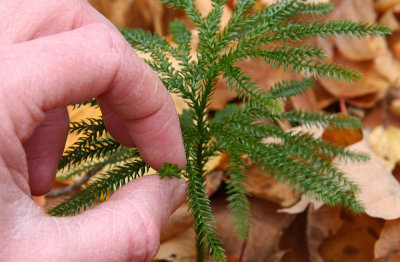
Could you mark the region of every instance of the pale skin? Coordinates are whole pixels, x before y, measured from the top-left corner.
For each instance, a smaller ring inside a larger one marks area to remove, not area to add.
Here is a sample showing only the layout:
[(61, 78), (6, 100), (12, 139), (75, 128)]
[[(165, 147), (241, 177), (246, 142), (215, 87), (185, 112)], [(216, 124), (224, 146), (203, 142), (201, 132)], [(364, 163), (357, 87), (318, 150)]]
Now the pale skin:
[(84, 0), (0, 0), (0, 80), (0, 257), (2, 261), (150, 261), (159, 248), (159, 235), (169, 216), (184, 200), (185, 182), (178, 179), (159, 179), (156, 175), (138, 179), (122, 187), (106, 202), (93, 209), (73, 217), (56, 218), (47, 216), (31, 199), (31, 195), (41, 195), (49, 192), (54, 181), (58, 159), (62, 153), (68, 129), (68, 117), (66, 106), (96, 97), (99, 102), (108, 130), (121, 143), (127, 146), (136, 146), (144, 160), (156, 170), (166, 162), (175, 163), (182, 168), (186, 162), (179, 123), (172, 99), (156, 75), (136, 54), (111, 23), (96, 11)]

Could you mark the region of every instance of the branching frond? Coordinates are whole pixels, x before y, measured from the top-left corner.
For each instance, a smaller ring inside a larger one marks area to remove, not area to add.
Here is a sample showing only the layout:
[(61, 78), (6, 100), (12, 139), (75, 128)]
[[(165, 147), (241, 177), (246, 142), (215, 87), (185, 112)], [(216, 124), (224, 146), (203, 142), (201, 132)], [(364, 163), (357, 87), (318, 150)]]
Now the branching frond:
[[(225, 261), (224, 251), (217, 236), (209, 199), (205, 192), (206, 163), (210, 157), (222, 152), (230, 155), (227, 170), (228, 202), (239, 236), (245, 238), (249, 235), (250, 211), (245, 184), (247, 165), (242, 156), (247, 156), (253, 164), (258, 164), (270, 175), (291, 185), (300, 192), (310, 195), (330, 205), (340, 205), (355, 211), (363, 211), (355, 196), (360, 190), (332, 163), (334, 158), (353, 161), (366, 161), (368, 156), (316, 138), (307, 133), (281, 130), (275, 123), (283, 120), (296, 124), (326, 128), (358, 128), (362, 124), (357, 118), (322, 113), (295, 111), (284, 112), (282, 100), (302, 93), (312, 86), (312, 80), (286, 81), (276, 84), (267, 92), (259, 87), (253, 79), (240, 68), (237, 62), (262, 57), (268, 65), (310, 76), (353, 81), (360, 78), (360, 74), (352, 69), (324, 61), (325, 55), (322, 48), (308, 44), (299, 44), (299, 41), (313, 37), (346, 36), (355, 37), (378, 36), (389, 34), (390, 30), (382, 25), (344, 21), (317, 21), (319, 17), (332, 11), (333, 5), (329, 3), (309, 3), (305, 0), (280, 0), (256, 11), (252, 10), (255, 0), (238, 0), (227, 26), (220, 28), (225, 0), (212, 0), (212, 10), (203, 17), (191, 0), (162, 0), (171, 7), (183, 10), (198, 32), (199, 41), (197, 46), (191, 46), (191, 32), (183, 22), (173, 21), (170, 26), (172, 40), (141, 30), (119, 29), (134, 49), (148, 55), (146, 61), (158, 74), (163, 83), (169, 91), (178, 94), (187, 101), (188, 107), (179, 118), (188, 163), (182, 172), (172, 163), (165, 163), (161, 172), (163, 176), (186, 176), (188, 187), (186, 192), (188, 205), (194, 220), (194, 227), (197, 234), (198, 261), (206, 261), (205, 254), (211, 256), (214, 261)], [(91, 119), (71, 125), (71, 131), (82, 136), (78, 141), (66, 150), (59, 163), (59, 169), (64, 172), (65, 179), (96, 169), (103, 169), (83, 189), (49, 212), (54, 215), (67, 215), (74, 214), (105, 197), (131, 179), (143, 174), (148, 168), (138, 155), (138, 151), (125, 148), (109, 137), (101, 119)], [(213, 117), (208, 107), (219, 79), (224, 80), (228, 87), (237, 93), (242, 104), (228, 106)], [(85, 103), (97, 107), (96, 99)]]
[(280, 41), (285, 40), (298, 41), (311, 38), (318, 36), (324, 37), (331, 36), (346, 35), (350, 37), (354, 36), (358, 38), (363, 38), (367, 36), (376, 36), (389, 34), (391, 31), (386, 26), (367, 23), (358, 23), (347, 20), (336, 20), (327, 22), (313, 21), (300, 24), (298, 23), (288, 23), (285, 25), (280, 25), (274, 28), (272, 36), (265, 37), (266, 42), (273, 41)]
[(244, 239), (248, 238), (251, 222), (250, 220), (251, 216), (249, 202), (246, 195), (250, 195), (246, 189), (246, 180), (249, 176), (246, 174), (247, 164), (243, 159), (241, 152), (236, 148), (232, 150), (228, 147), (226, 152), (229, 156), (229, 161), (226, 176), (229, 178), (226, 182), (229, 196), (227, 198), (228, 203), (229, 201), (228, 207), (231, 211), (232, 216), (235, 222), (235, 230), (237, 234), (240, 238)]
[(94, 180), (89, 182), (89, 186), (73, 195), (54, 208), (48, 211), (49, 215), (60, 216), (65, 216), (77, 214), (83, 209), (84, 210), (91, 206), (94, 200), (98, 202), (102, 199), (104, 200), (116, 190), (131, 180), (142, 175), (148, 170), (148, 166), (142, 161), (135, 160), (126, 162), (122, 165), (119, 165)]
[(198, 241), (205, 244), (205, 245), (209, 250), (209, 255), (212, 255), (216, 261), (224, 261), (225, 257), (223, 248), (221, 246), (222, 241), (218, 239), (216, 231), (215, 226), (211, 224), (215, 220), (211, 212), (210, 201), (207, 196), (205, 192), (204, 182), (204, 178), (202, 174), (193, 170), (187, 168), (191, 166), (189, 161), (186, 169), (187, 173), (188, 182), (187, 193), (188, 198), (187, 201), (188, 205), (194, 219), (194, 227), (197, 234)]
[[(355, 199), (353, 194), (359, 191), (357, 186), (343, 177), (342, 173), (335, 168), (332, 163), (321, 158), (319, 162), (308, 162), (304, 160), (304, 154), (296, 155), (296, 152), (289, 151), (285, 144), (274, 143), (270, 144), (263, 143), (260, 139), (249, 136), (236, 137), (236, 139), (222, 142), (229, 146), (234, 143), (240, 144), (240, 148), (242, 153), (246, 154), (253, 163), (260, 164), (262, 168), (266, 170), (268, 174), (292, 186), (297, 190), (303, 193), (312, 192), (316, 198), (330, 205), (340, 205), (355, 211), (359, 212), (363, 210), (362, 205)], [(329, 190), (324, 189), (329, 188)]]
[(248, 103), (249, 106), (256, 107), (269, 107), (271, 111), (276, 112), (280, 112), (281, 110), (279, 103), (263, 90), (257, 86), (251, 78), (247, 74), (243, 73), (242, 69), (238, 67), (230, 66), (225, 66), (222, 68), (223, 72), (223, 76), (226, 80), (227, 86), (232, 90), (236, 91), (239, 98)]
[(65, 151), (59, 162), (58, 169), (59, 170), (66, 168), (68, 168), (72, 165), (78, 165), (84, 161), (86, 161), (106, 157), (117, 151), (121, 149), (122, 147), (118, 142), (111, 138), (98, 139), (94, 142), (90, 136), (82, 137)]
[(57, 177), (57, 181), (66, 181), (75, 177), (78, 177), (95, 168), (102, 167), (102, 168), (106, 166), (111, 167), (119, 163), (132, 159), (140, 157), (137, 149), (129, 149), (124, 147), (121, 150), (114, 153), (109, 157), (101, 159), (90, 161), (73, 168), (71, 168), (66, 172), (60, 173)]
[(269, 90), (269, 94), (273, 96), (275, 99), (278, 98), (287, 98), (301, 94), (305, 92), (314, 85), (313, 81), (309, 79), (305, 78), (304, 78), (300, 81), (294, 81), (296, 80), (278, 82)]
[[(317, 60), (304, 57), (299, 57), (299, 53), (293, 52), (293, 49), (289, 47), (289, 49), (285, 48), (278, 48), (273, 50), (257, 51), (250, 55), (255, 57), (260, 56), (264, 58), (267, 64), (269, 64), (274, 67), (279, 68), (283, 66), (284, 70), (290, 69), (290, 71), (300, 73), (306, 74), (308, 76), (314, 76), (315, 78), (318, 76), (330, 79), (332, 76), (335, 80), (340, 79), (340, 80), (353, 81), (357, 80), (361, 77), (360, 73), (359, 73), (352, 69), (346, 68), (335, 63), (327, 63)], [(307, 56), (309, 54), (300, 54), (303, 56)]]
[(330, 3), (325, 3), (321, 2), (323, 3), (308, 3), (300, 4), (298, 9), (297, 12), (297, 13), (301, 14), (305, 14), (309, 16), (316, 16), (325, 15), (333, 11), (335, 7), (334, 4)]
[(298, 110), (294, 111), (284, 112), (280, 114), (273, 115), (273, 118), (281, 120), (285, 119), (294, 124), (299, 124), (309, 126), (316, 126), (322, 128), (334, 128), (355, 129), (361, 127), (361, 122), (358, 118), (350, 116), (346, 116), (338, 114), (334, 115), (330, 115), (323, 113), (311, 112), (307, 112)]

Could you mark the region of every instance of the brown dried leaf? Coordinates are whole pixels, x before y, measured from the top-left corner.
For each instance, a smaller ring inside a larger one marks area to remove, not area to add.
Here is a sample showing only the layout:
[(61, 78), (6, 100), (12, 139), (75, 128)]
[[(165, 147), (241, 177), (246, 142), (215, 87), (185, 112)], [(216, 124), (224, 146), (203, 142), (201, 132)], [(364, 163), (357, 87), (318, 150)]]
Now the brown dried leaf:
[(395, 219), (400, 217), (400, 185), (382, 163), (379, 158), (370, 148), (366, 139), (363, 139), (362, 141), (348, 147), (347, 149), (368, 153), (372, 159), (366, 163), (345, 163), (342, 161), (334, 160), (340, 169), (345, 171), (346, 175), (350, 180), (355, 182), (360, 187), (361, 191), (358, 198), (365, 208), (365, 211), (369, 216), (386, 219)]
[[(194, 3), (196, 7), (204, 17), (212, 10), (212, 2), (209, 0), (195, 0)], [(223, 7), (223, 14), (221, 18), (221, 22), (220, 24), (221, 28), (225, 27), (228, 23), (229, 20), (232, 16), (232, 11), (228, 5), (226, 3)]]
[(237, 97), (237, 94), (233, 91), (228, 88), (222, 81), (219, 81), (216, 86), (211, 102), (208, 107), (211, 110), (216, 110), (216, 111), (224, 109), (228, 102), (232, 100)]
[[(379, 66), (374, 61), (352, 62), (340, 55), (340, 53), (335, 53), (335, 62), (350, 68), (354, 68), (364, 76), (357, 82), (347, 82), (339, 81), (341, 82), (334, 81), (327, 79), (320, 79), (321, 85), (330, 93), (335, 96), (339, 98), (355, 98), (371, 94), (379, 94), (371, 98), (375, 99), (371, 102), (375, 103), (377, 101), (390, 85), (390, 82), (385, 75), (379, 74), (377, 68)], [(381, 60), (376, 60), (377, 63), (381, 63)], [(370, 104), (370, 101), (365, 101), (368, 103)]]
[(262, 171), (260, 167), (252, 166), (248, 173), (249, 178), (246, 181), (246, 189), (254, 196), (266, 200), (270, 201), (283, 207), (287, 207), (292, 205), (298, 201), (300, 197), (300, 194), (294, 190), (288, 185), (269, 176)]
[(325, 129), (323, 133), (321, 138), (326, 141), (329, 141), (335, 143), (336, 145), (345, 146), (345, 147), (356, 143), (362, 140), (363, 138), (363, 134), (361, 129), (339, 129), (333, 128), (335, 129)]
[(400, 0), (376, 0), (374, 7), (377, 12), (382, 12), (387, 11), (387, 10), (392, 8), (399, 4), (400, 4)]
[(395, 220), (386, 221), (382, 230), (379, 238), (375, 244), (374, 250), (376, 259), (382, 258), (386, 258), (385, 261), (399, 261), (397, 260), (388, 260), (395, 254), (400, 252), (400, 219)]
[(323, 206), (323, 203), (312, 199), (307, 198), (305, 195), (301, 195), (301, 197), (299, 201), (292, 206), (287, 208), (280, 209), (276, 212), (279, 212), (291, 214), (296, 214), (304, 212), (311, 203), (316, 210), (322, 206)]
[(190, 228), (185, 231), (174, 238), (167, 241), (161, 244), (159, 250), (157, 254), (153, 260), (155, 262), (164, 262), (162, 261), (177, 262), (183, 261), (192, 262), (196, 262), (196, 234), (193, 228)]
[(120, 27), (141, 28), (145, 30), (150, 30), (156, 32), (161, 35), (164, 35), (168, 30), (168, 23), (178, 16), (182, 16), (181, 12), (169, 8), (159, 0), (134, 0), (136, 1), (128, 0), (115, 0), (111, 1), (107, 0), (88, 0), (97, 10), (103, 14), (114, 24)]
[[(267, 261), (274, 254), (279, 251), (278, 243), (284, 229), (288, 227), (296, 216), (285, 214), (281, 214), (277, 213), (278, 206), (263, 200), (255, 198), (249, 198), (250, 202), (252, 217), (252, 224), (249, 238), (248, 238), (244, 254), (243, 261), (262, 262)], [(224, 243), (223, 246), (228, 253), (236, 257), (239, 257), (243, 246), (244, 241), (239, 239), (235, 236), (233, 221), (230, 213), (226, 207), (226, 202), (222, 199), (218, 199), (212, 203), (213, 210), (215, 214), (217, 228), (220, 236)]]
[[(385, 42), (383, 38), (376, 38), (378, 37), (370, 38), (370, 37), (363, 39), (350, 39), (347, 37), (337, 37), (333, 39), (330, 39), (338, 49), (341, 54), (347, 59), (354, 61), (360, 61), (372, 59), (376, 56), (380, 49), (385, 46)], [(332, 13), (327, 16), (327, 20), (341, 20), (345, 19), (357, 22), (375, 22), (377, 16), (373, 7), (373, 0), (355, 0), (349, 1), (341, 0), (336, 2), (336, 9)]]
[(339, 262), (347, 261), (358, 262), (372, 261), (374, 256), (373, 249), (375, 243), (379, 236), (379, 233), (383, 225), (383, 220), (372, 218), (364, 214), (359, 215), (352, 213), (341, 213), (341, 218), (343, 221), (343, 225), (337, 232), (337, 233), (326, 239), (320, 246), (319, 250), (324, 261)]
[(164, 242), (175, 237), (185, 231), (190, 227), (193, 225), (193, 218), (188, 211), (188, 209), (187, 205), (182, 205), (173, 213), (169, 219), (167, 224), (164, 227), (161, 234), (160, 241)]
[(304, 211), (304, 213), (297, 215), (295, 219), (287, 229), (284, 233), (280, 239), (279, 244), (280, 249), (283, 256), (279, 262), (309, 262), (309, 257), (306, 238), (307, 215)]
[(400, 161), (400, 129), (395, 127), (390, 126), (386, 128), (382, 126), (377, 126), (371, 133), (368, 138), (368, 141), (371, 148), (380, 158), (389, 171), (393, 170), (397, 162)]
[(312, 204), (307, 213), (307, 221), (308, 221), (306, 230), (308, 249), (310, 257), (310, 261), (315, 262), (322, 262), (324, 261), (319, 252), (319, 248), (324, 240), (335, 234), (343, 225), (343, 221), (340, 217), (340, 208), (334, 207), (323, 206), (316, 209)]
[(400, 24), (396, 17), (394, 13), (395, 13), (396, 6), (393, 7), (385, 11), (379, 19), (379, 24), (382, 24), (389, 27), (390, 28), (394, 31), (396, 31), (400, 28)]

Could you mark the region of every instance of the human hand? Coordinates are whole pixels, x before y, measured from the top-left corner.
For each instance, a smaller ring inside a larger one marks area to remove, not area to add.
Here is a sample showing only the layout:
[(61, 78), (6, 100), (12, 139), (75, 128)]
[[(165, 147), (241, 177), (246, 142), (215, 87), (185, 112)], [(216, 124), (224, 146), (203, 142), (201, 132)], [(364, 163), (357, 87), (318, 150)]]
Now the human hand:
[(106, 125), (112, 136), (126, 146), (137, 146), (144, 160), (156, 170), (165, 162), (175, 163), (182, 168), (186, 160), (178, 120), (171, 97), (155, 74), (133, 51), (116, 29), (84, 0), (40, 0), (36, 1), (22, 0), (2, 0), (0, 4), (0, 11), (3, 15), (0, 24), (0, 75), (1, 82), (0, 97), (0, 256), (3, 261), (147, 261), (154, 256), (159, 244), (159, 233), (171, 213), (183, 202), (185, 183), (177, 179), (166, 179), (162, 181), (156, 176), (140, 178), (122, 187), (106, 202), (82, 214), (72, 217), (55, 218), (47, 216), (31, 199), (30, 194), (39, 195), (49, 192), (53, 183), (58, 161), (64, 147), (68, 126), (67, 105), (77, 103), (96, 97), (100, 105)]

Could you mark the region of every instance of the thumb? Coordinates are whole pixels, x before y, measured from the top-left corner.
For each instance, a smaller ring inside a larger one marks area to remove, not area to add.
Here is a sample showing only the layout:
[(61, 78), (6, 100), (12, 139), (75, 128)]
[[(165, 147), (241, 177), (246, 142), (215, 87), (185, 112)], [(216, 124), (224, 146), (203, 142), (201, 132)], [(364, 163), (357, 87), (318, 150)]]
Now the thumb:
[(183, 179), (161, 179), (157, 176), (146, 176), (129, 183), (121, 188), (106, 202), (78, 216), (54, 219), (55, 224), (53, 232), (57, 232), (58, 236), (65, 236), (57, 242), (61, 242), (62, 256), (59, 261), (150, 261), (155, 255), (158, 250), (161, 231), (173, 211), (183, 203), (186, 185)]

